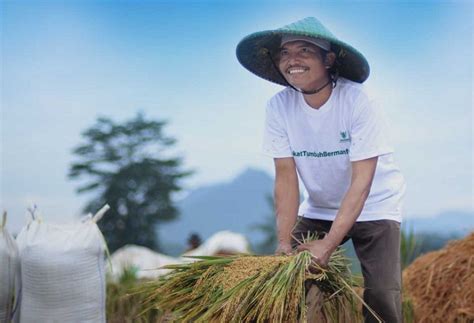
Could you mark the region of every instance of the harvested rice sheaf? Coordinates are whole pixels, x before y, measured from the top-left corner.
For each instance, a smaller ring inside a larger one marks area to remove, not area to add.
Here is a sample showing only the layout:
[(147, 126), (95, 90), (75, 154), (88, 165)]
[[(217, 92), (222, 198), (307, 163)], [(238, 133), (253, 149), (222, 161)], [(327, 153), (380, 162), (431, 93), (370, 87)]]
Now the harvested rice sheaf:
[(315, 284), (323, 295), (320, 310), (320, 317), (329, 322), (340, 322), (344, 321), (357, 322), (361, 319), (356, 305), (358, 297), (353, 288), (352, 276), (349, 269), (349, 263), (340, 249), (331, 257), (328, 268), (322, 268), (312, 263), (311, 254), (305, 251), (293, 256), (249, 256), (213, 257), (196, 257), (201, 260), (194, 263), (166, 266), (166, 268), (174, 270), (167, 275), (140, 287), (140, 291), (144, 296), (146, 309), (157, 309), (172, 314), (172, 321), (187, 322), (306, 322), (307, 315), (305, 282)]
[(412, 300), (414, 308), (416, 322), (474, 322), (474, 232), (464, 239), (450, 242), (446, 247), (438, 251), (432, 252), (418, 258), (403, 272), (404, 289)]
[(274, 272), (276, 268), (283, 264), (287, 264), (291, 259), (290, 257), (286, 256), (262, 257), (254, 256), (243, 257), (237, 258), (227, 266), (224, 267), (222, 272), (220, 275), (220, 282), (225, 292), (226, 291), (233, 287), (235, 287), (238, 283), (247, 278), (256, 275), (263, 275)]

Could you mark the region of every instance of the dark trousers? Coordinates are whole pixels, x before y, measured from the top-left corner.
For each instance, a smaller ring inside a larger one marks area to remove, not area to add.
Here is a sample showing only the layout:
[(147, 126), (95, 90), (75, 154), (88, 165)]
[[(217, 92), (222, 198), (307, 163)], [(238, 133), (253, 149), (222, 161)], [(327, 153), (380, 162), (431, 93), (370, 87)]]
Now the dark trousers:
[[(395, 323), (402, 322), (401, 301), (401, 278), (400, 255), (400, 223), (389, 220), (375, 220), (377, 221), (356, 222), (343, 241), (343, 243), (351, 239), (358, 258), (361, 264), (362, 272), (364, 279), (364, 301), (387, 323)], [(333, 221), (316, 220), (302, 217), (298, 217), (298, 220), (293, 232), (294, 237), (300, 240), (307, 237), (308, 232), (328, 233)], [(363, 313), (365, 322), (378, 322), (364, 307)], [(298, 244), (295, 240), (293, 242), (294, 247)]]

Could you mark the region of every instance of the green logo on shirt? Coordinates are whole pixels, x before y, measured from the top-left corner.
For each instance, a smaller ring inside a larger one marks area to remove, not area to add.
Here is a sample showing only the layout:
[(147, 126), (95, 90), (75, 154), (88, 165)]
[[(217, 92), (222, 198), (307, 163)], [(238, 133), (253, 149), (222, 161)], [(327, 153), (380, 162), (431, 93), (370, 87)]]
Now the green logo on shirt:
[(340, 134), (340, 142), (344, 142), (349, 141), (351, 140), (349, 134), (348, 135), (347, 131), (341, 131)]

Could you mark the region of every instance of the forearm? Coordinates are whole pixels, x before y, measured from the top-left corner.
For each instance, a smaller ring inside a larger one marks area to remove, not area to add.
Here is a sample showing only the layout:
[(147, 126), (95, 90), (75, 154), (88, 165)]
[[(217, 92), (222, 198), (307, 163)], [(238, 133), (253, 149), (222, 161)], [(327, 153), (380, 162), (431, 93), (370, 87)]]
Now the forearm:
[(317, 240), (303, 244), (298, 247), (298, 251), (309, 250), (318, 263), (323, 266), (327, 265), (331, 255), (339, 245), (357, 220), (363, 208), (369, 194), (377, 163), (378, 157), (374, 157), (368, 159), (352, 162), (352, 173), (351, 184), (342, 201), (339, 210), (328, 234), (321, 240)]
[(330, 231), (326, 237), (332, 249), (336, 249), (337, 247), (342, 241), (354, 224), (359, 216), (363, 208), (370, 191), (370, 187), (353, 184), (350, 187), (342, 201), (341, 206), (331, 227)]
[(283, 174), (277, 174), (275, 182), (275, 206), (276, 212), (277, 234), (279, 243), (290, 243), (292, 230), (296, 222), (299, 203), (299, 195), (298, 178), (295, 170), (294, 172), (286, 172)]

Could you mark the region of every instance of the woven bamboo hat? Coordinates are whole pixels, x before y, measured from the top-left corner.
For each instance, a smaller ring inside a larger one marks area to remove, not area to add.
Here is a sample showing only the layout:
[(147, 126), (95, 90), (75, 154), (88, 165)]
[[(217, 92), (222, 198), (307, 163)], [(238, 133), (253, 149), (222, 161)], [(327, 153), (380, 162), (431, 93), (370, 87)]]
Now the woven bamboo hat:
[(339, 64), (338, 68), (340, 76), (359, 83), (363, 83), (368, 78), (370, 71), (369, 64), (363, 55), (350, 45), (338, 39), (314, 17), (309, 17), (275, 30), (268, 30), (251, 34), (242, 39), (237, 46), (236, 52), (239, 62), (247, 69), (258, 76), (270, 81), (281, 85), (288, 86), (287, 82), (276, 69), (270, 57), (278, 52), (283, 35), (305, 36), (329, 41), (331, 47), (331, 51), (335, 53)]

